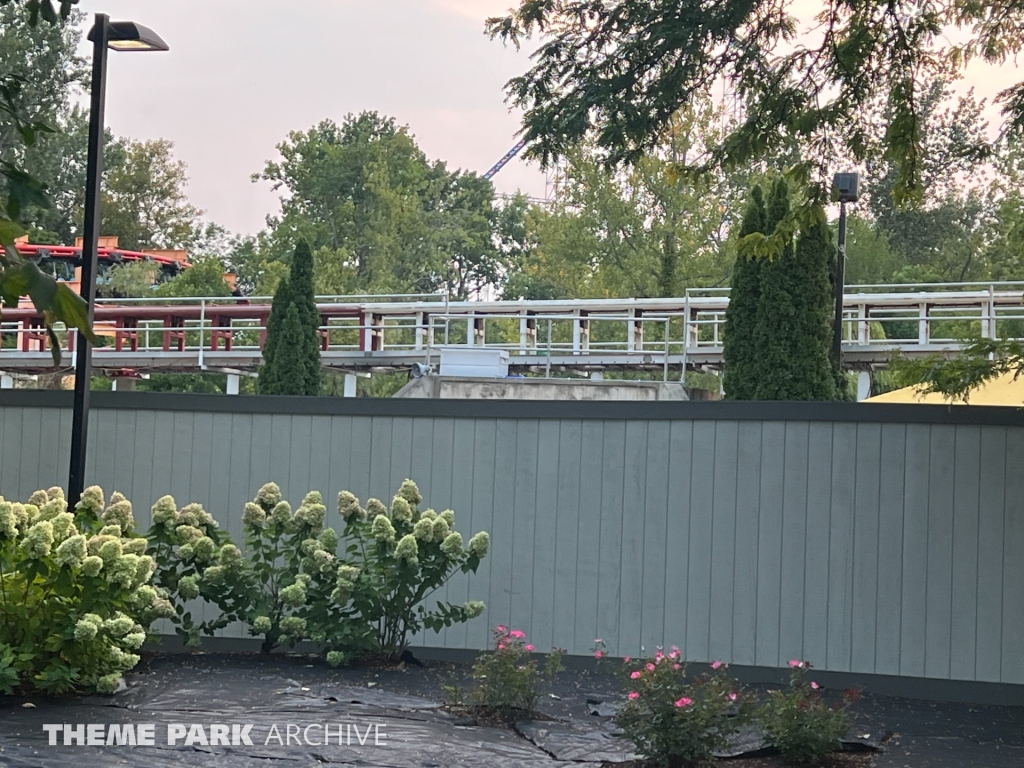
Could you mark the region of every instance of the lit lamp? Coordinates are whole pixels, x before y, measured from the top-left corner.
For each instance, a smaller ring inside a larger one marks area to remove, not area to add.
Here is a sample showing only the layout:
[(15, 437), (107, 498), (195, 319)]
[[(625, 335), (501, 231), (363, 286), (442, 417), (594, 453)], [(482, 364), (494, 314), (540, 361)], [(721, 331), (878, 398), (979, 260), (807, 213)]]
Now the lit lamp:
[[(100, 219), (100, 190), (103, 167), (104, 114), (107, 58), (108, 49), (120, 51), (166, 51), (170, 48), (155, 32), (131, 21), (111, 22), (106, 14), (96, 14), (94, 26), (86, 38), (94, 44), (91, 90), (91, 99), (82, 258), (81, 293), (87, 304), (88, 326), (93, 325), (96, 284), (98, 242)], [(72, 510), (79, 501), (84, 488), (89, 404), (89, 391), (92, 372), (91, 345), (85, 334), (78, 330), (75, 351), (75, 383), (70, 466), (68, 484), (68, 501)]]
[(858, 202), (859, 196), (859, 173), (835, 173), (833, 183), (840, 205), (840, 215), (838, 227), (838, 247), (835, 280), (835, 312), (832, 354), (837, 366), (841, 366), (844, 299), (844, 276), (846, 253), (847, 218), (846, 204)]

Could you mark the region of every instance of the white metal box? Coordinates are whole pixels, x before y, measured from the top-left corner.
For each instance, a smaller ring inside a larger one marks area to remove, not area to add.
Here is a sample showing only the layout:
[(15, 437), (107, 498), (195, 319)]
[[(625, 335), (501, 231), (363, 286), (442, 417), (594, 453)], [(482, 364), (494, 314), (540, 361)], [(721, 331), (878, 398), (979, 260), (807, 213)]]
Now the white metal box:
[(509, 355), (507, 350), (469, 347), (445, 347), (440, 350), (440, 376), (491, 378), (503, 378), (508, 376), (509, 362)]

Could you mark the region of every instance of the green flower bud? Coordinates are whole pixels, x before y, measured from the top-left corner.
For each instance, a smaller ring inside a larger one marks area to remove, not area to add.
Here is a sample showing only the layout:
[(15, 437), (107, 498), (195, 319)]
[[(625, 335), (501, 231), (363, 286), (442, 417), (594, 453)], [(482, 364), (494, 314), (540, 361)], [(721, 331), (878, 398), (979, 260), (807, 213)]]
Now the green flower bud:
[(43, 558), (50, 554), (54, 539), (53, 524), (49, 521), (40, 521), (31, 526), (27, 532), (21, 545), (31, 558)]
[(422, 497), (415, 482), (409, 479), (405, 479), (400, 487), (398, 495), (407, 501), (413, 508), (422, 502)]
[(395, 536), (395, 531), (391, 522), (385, 514), (378, 514), (374, 519), (371, 528), (371, 534), (373, 538), (382, 543), (389, 544), (394, 542)]
[(87, 576), (94, 577), (98, 575), (102, 569), (105, 562), (98, 556), (87, 556), (82, 563), (82, 570)]
[(339, 581), (343, 580), (354, 584), (360, 574), (360, 569), (354, 566), (348, 565), (340, 565), (337, 570), (337, 578)]
[(105, 525), (97, 535), (116, 538), (122, 538), (122, 533), (120, 527), (116, 525)]
[(412, 508), (407, 500), (400, 496), (395, 496), (392, 503), (391, 512), (392, 519), (402, 522), (407, 522), (412, 520), (413, 514)]
[(462, 535), (457, 532), (452, 532), (445, 537), (440, 546), (442, 552), (448, 560), (455, 560), (462, 556), (463, 540)]
[(134, 582), (138, 581), (139, 564), (141, 559), (138, 556), (129, 554), (120, 556), (111, 562), (107, 563), (106, 576), (107, 583), (118, 583), (126, 589), (132, 587)]
[(198, 577), (194, 575), (190, 575), (182, 578), (178, 583), (178, 591), (183, 600), (190, 600), (199, 596), (200, 592), (198, 581)]
[(103, 513), (102, 520), (109, 525), (117, 525), (122, 533), (128, 533), (135, 527), (135, 523), (130, 502), (123, 499), (114, 503)]
[(350, 599), (353, 585), (350, 583), (339, 580), (339, 581), (335, 588), (330, 595), (331, 600), (336, 604), (343, 607)]
[(306, 594), (305, 587), (301, 584), (297, 583), (283, 588), (278, 592), (282, 603), (289, 606), (296, 607), (303, 605), (306, 601)]
[(99, 628), (92, 622), (82, 619), (76, 623), (74, 631), (74, 639), (78, 642), (88, 642), (93, 640), (96, 636)]
[(15, 538), (18, 534), (18, 526), (13, 511), (13, 506), (10, 502), (4, 501), (0, 496), (0, 539), (4, 538), (11, 539)]
[(305, 503), (296, 510), (294, 518), (296, 523), (314, 530), (318, 530), (322, 527), (326, 513), (326, 508), (321, 504), (307, 504)]
[(131, 632), (134, 626), (134, 622), (127, 616), (121, 615), (116, 618), (110, 619), (104, 622), (102, 626), (103, 631), (112, 637), (119, 638), (124, 636)]
[(78, 534), (64, 540), (57, 548), (54, 559), (58, 565), (67, 565), (73, 568), (79, 568), (87, 555), (87, 542), (84, 535)]
[(133, 632), (124, 637), (121, 642), (124, 647), (133, 650), (137, 650), (142, 647), (146, 639), (146, 634), (143, 632)]
[(323, 548), (325, 550), (333, 554), (337, 548), (338, 540), (338, 536), (333, 528), (326, 528), (318, 535), (318, 540)]
[(467, 616), (471, 619), (480, 616), (484, 612), (486, 605), (481, 601), (472, 600), (466, 602), (463, 607)]
[(437, 518), (437, 513), (432, 509), (428, 509), (423, 511), (420, 515), (421, 519), (426, 519), (432, 521)]
[(307, 587), (311, 581), (311, 576), (307, 573), (298, 573), (295, 578), (296, 583), (300, 583), (303, 587)]
[(102, 489), (98, 486), (90, 486), (84, 490), (76, 508), (85, 510), (97, 516), (102, 512), (104, 505), (104, 495)]
[(221, 564), (225, 566), (231, 567), (239, 565), (242, 560), (242, 554), (238, 547), (233, 544), (225, 544), (221, 549), (218, 555), (218, 559)]
[(335, 556), (324, 550), (319, 550), (314, 553), (313, 558), (316, 570), (325, 574), (333, 570)]
[(310, 538), (303, 541), (300, 546), (300, 550), (304, 555), (309, 556), (323, 548), (319, 540)]
[(208, 517), (200, 504), (196, 503), (191, 503), (183, 507), (175, 519), (179, 525), (185, 525), (199, 528), (204, 524), (204, 520)]
[(266, 513), (260, 506), (253, 502), (247, 502), (244, 508), (242, 519), (243, 525), (249, 528), (262, 528), (266, 523)]
[(224, 566), (215, 566), (217, 565), (208, 567), (204, 572), (202, 578), (205, 583), (212, 585), (219, 585), (224, 583), (226, 570), (225, 570)]
[(341, 491), (338, 495), (338, 511), (347, 524), (353, 519), (365, 517), (365, 511), (360, 508), (358, 498), (348, 491)]
[(446, 538), (450, 531), (447, 521), (443, 517), (439, 517), (432, 522), (432, 541), (437, 542), (441, 542)]
[(173, 618), (177, 615), (176, 610), (172, 603), (167, 598), (159, 597), (153, 601), (152, 606), (153, 612), (157, 618)]
[(121, 675), (117, 672), (102, 676), (96, 681), (96, 689), (98, 693), (105, 694), (113, 694), (118, 690), (121, 680)]
[(203, 536), (196, 541), (193, 545), (195, 559), (199, 562), (204, 563), (212, 561), (216, 551), (216, 546), (213, 540), (207, 536)]
[(36, 516), (37, 520), (51, 520), (60, 514), (65, 512), (67, 508), (66, 501), (62, 498), (49, 500), (40, 505)]
[(323, 499), (321, 493), (315, 490), (307, 493), (303, 499), (302, 504), (312, 506), (323, 506)]
[(181, 544), (187, 544), (196, 542), (204, 536), (203, 531), (196, 527), (188, 524), (180, 524), (175, 530), (175, 538)]
[(180, 558), (187, 561), (193, 558), (194, 552), (192, 544), (186, 544), (179, 547), (178, 553)]
[(400, 560), (403, 560), (410, 564), (416, 564), (418, 561), (418, 545), (415, 536), (408, 534), (400, 539), (396, 547), (395, 554)]
[(153, 523), (156, 525), (166, 525), (176, 520), (177, 513), (176, 503), (173, 497), (169, 495), (165, 495), (154, 504), (151, 509)]
[(489, 547), (489, 536), (486, 532), (482, 531), (474, 535), (470, 540), (468, 548), (471, 554), (479, 558), (483, 558), (487, 554)]
[(340, 651), (331, 651), (327, 653), (326, 658), (327, 663), (332, 667), (337, 667), (341, 665), (345, 662), (345, 654)]
[(272, 622), (270, 618), (266, 616), (259, 616), (252, 622), (252, 630), (257, 634), (264, 634), (268, 632), (272, 629)]
[(279, 526), (287, 526), (291, 521), (291, 505), (286, 501), (280, 501), (273, 509), (270, 515), (270, 522)]
[(387, 515), (387, 509), (381, 501), (375, 498), (368, 499), (368, 501), (366, 509), (367, 515), (375, 517), (381, 515)]
[(454, 520), (455, 516), (453, 511), (450, 508), (441, 512), (438, 517), (445, 520), (451, 529), (454, 525)]
[(255, 500), (264, 510), (269, 511), (278, 505), (281, 500), (281, 492), (279, 487), (276, 483), (270, 482), (263, 485), (258, 492)]
[(124, 552), (140, 556), (145, 554), (148, 546), (147, 539), (139, 537), (137, 538), (126, 539), (122, 541), (122, 548)]
[(122, 556), (123, 552), (122, 546), (119, 539), (112, 538), (102, 543), (99, 549), (98, 554), (105, 563), (109, 564), (115, 561)]
[(29, 503), (39, 507), (45, 504), (49, 501), (49, 497), (46, 491), (42, 490), (37, 490), (30, 495), (28, 502)]
[(288, 616), (281, 619), (280, 626), (282, 633), (296, 639), (300, 639), (305, 632), (306, 628), (306, 620), (300, 617), (292, 616)]
[(433, 519), (425, 517), (421, 517), (413, 526), (413, 536), (419, 540), (429, 543), (433, 537)]

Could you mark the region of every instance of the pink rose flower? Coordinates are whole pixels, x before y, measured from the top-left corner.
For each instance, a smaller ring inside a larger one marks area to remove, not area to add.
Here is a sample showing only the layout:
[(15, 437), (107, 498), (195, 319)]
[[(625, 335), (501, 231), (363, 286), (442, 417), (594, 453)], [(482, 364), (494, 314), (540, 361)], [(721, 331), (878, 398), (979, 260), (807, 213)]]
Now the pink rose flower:
[(637, 692), (630, 692), (627, 697), (631, 700), (635, 700), (639, 698), (639, 693)]
[(642, 673), (639, 671), (635, 671), (630, 674), (631, 679), (637, 679), (641, 677)]
[(803, 666), (803, 662), (795, 659), (791, 659), (788, 663), (791, 668), (799, 668)]
[(597, 645), (601, 645), (603, 642), (603, 640), (599, 638), (595, 638), (594, 642), (596, 646)]
[(729, 700), (735, 702), (737, 699), (737, 695), (734, 691), (728, 694), (728, 696)]
[(678, 708), (684, 708), (689, 707), (693, 703), (692, 699), (684, 696), (673, 703)]
[(815, 690), (818, 690), (820, 686), (815, 682), (813, 680), (810, 684), (811, 688)]
[(711, 665), (712, 670), (716, 670), (723, 666), (723, 662), (715, 660)]
[(520, 630), (512, 630), (509, 634), (510, 637), (518, 639), (525, 639), (525, 633)]
[(676, 659), (679, 658), (680, 653), (676, 650), (672, 650), (668, 655), (668, 658), (672, 659)]
[(677, 663), (674, 663), (673, 665), (673, 669), (678, 670), (681, 668), (681, 665)]
[(654, 671), (656, 666), (652, 663), (647, 663), (645, 668), (649, 671)]
[(503, 633), (507, 631), (507, 628), (503, 625), (499, 625), (495, 628), (497, 632)]
[(594, 656), (596, 659), (600, 659), (604, 657), (604, 652), (600, 650), (596, 650), (598, 651), (595, 651)]
[(506, 643), (504, 642), (500, 642), (496, 645), (498, 650), (502, 650), (506, 648)]
[(630, 661), (631, 660), (629, 656), (626, 656), (622, 658), (624, 663), (629, 663)]
[(525, 650), (528, 652), (533, 652), (535, 648), (536, 647), (532, 644), (529, 644), (525, 645)]

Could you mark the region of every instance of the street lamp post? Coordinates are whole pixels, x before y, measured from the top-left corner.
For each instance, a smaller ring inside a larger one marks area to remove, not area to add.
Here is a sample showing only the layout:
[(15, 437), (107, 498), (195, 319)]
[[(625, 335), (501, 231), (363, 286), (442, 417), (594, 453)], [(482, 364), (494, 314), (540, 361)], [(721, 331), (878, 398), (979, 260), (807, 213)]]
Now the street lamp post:
[[(107, 58), (108, 49), (130, 51), (166, 51), (170, 49), (162, 39), (149, 29), (133, 22), (111, 22), (105, 14), (96, 14), (94, 26), (87, 37), (94, 45), (91, 87), (91, 97), (82, 256), (81, 295), (86, 301), (89, 328), (93, 325), (96, 287), (97, 257), (100, 220), (100, 195), (103, 167), (104, 116)], [(71, 509), (77, 504), (84, 488), (90, 383), (92, 371), (91, 345), (87, 336), (79, 329), (75, 349), (75, 380), (68, 493), (68, 501)]]
[(838, 198), (840, 205), (840, 215), (838, 227), (838, 247), (835, 277), (835, 309), (833, 335), (832, 355), (838, 370), (842, 362), (842, 349), (845, 269), (847, 222), (846, 204), (856, 202), (859, 198), (859, 173), (836, 173), (833, 183), (838, 193)]

